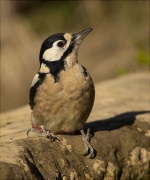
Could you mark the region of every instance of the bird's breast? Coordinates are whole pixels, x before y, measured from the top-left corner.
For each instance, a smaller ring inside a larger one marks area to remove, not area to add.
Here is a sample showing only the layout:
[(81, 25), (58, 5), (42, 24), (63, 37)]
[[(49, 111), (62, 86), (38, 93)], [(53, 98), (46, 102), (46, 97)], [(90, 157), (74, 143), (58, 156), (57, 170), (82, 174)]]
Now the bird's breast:
[(38, 88), (37, 93), (35, 99), (35, 106), (33, 110), (33, 113), (38, 125), (45, 125), (50, 131), (59, 132), (72, 132), (78, 129), (80, 129), (83, 124), (87, 119), (91, 111), (93, 105), (94, 99), (95, 94), (94, 87), (92, 80), (89, 74), (85, 77), (82, 71), (82, 66), (74, 66), (73, 68), (69, 68), (60, 72), (60, 80), (56, 83), (54, 83), (54, 80), (51, 74), (47, 74), (45, 79), (42, 85)]

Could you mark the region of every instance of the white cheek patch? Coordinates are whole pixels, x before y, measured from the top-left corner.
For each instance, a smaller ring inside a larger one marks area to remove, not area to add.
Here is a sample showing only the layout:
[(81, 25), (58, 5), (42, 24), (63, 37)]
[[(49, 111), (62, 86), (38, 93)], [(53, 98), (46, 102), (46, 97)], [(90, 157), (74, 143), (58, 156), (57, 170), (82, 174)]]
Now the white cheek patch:
[(55, 61), (60, 60), (64, 53), (66, 51), (70, 44), (72, 37), (72, 35), (68, 33), (67, 33), (65, 34), (64, 35), (65, 40), (66, 38), (66, 43), (64, 47), (59, 47), (58, 48), (57, 43), (62, 40), (59, 40), (55, 42), (54, 42), (52, 47), (46, 50), (45, 51), (43, 54), (43, 59), (47, 60), (48, 61)]
[(32, 87), (38, 82), (39, 78), (38, 79), (39, 74), (36, 74), (33, 79), (32, 84), (31, 82), (31, 87)]
[(48, 67), (47, 68), (46, 64), (42, 63), (39, 71), (41, 73), (49, 73), (50, 71)]
[(47, 60), (48, 61), (55, 61), (59, 60), (65, 51), (65, 49), (57, 47), (53, 47), (51, 48), (46, 50), (43, 55), (43, 59)]

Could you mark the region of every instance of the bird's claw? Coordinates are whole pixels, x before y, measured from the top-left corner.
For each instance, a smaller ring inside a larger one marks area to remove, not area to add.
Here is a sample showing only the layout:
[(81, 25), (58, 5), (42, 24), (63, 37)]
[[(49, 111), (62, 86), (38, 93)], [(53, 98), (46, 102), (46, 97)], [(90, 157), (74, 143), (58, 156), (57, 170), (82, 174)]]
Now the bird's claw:
[(27, 135), (28, 138), (29, 136), (28, 137), (29, 133), (29, 132), (33, 132), (33, 129), (35, 128), (32, 128), (28, 129), (26, 133)]
[(60, 140), (56, 137), (54, 135), (53, 137), (51, 133), (50, 135), (50, 132), (43, 127), (45, 126), (41, 126), (42, 131), (40, 132), (36, 131), (35, 127), (34, 129), (33, 127), (27, 130), (27, 136), (28, 136), (30, 132), (34, 132), (37, 136), (41, 137), (45, 137), (51, 140), (51, 142), (54, 142), (56, 140)]
[(85, 134), (84, 130), (81, 130), (82, 138), (84, 142), (85, 148), (85, 153), (84, 151), (83, 156), (87, 156), (90, 152), (90, 154), (89, 158), (91, 159), (95, 157), (94, 150), (94, 149), (90, 143), (91, 133), (90, 135), (90, 130), (88, 127), (87, 134)]

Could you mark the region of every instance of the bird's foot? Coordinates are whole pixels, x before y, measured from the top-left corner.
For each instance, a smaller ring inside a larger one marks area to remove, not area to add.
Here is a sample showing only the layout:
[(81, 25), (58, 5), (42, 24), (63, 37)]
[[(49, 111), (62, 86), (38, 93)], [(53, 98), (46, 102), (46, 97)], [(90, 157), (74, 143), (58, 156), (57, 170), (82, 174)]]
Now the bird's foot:
[(59, 139), (51, 134), (50, 133), (49, 131), (44, 128), (44, 126), (41, 126), (41, 130), (43, 130), (39, 132), (34, 128), (33, 127), (27, 130), (27, 137), (29, 133), (30, 132), (34, 132), (37, 136), (41, 137), (45, 137), (51, 140), (51, 142), (54, 142), (57, 138), (57, 140)]
[(82, 135), (82, 138), (84, 142), (85, 147), (85, 151), (83, 155), (83, 156), (87, 156), (90, 152), (90, 154), (89, 158), (91, 159), (95, 157), (94, 150), (94, 149), (90, 143), (91, 134), (90, 133), (90, 128), (88, 128), (87, 133), (86, 135), (84, 131), (85, 130), (82, 130), (80, 131)]

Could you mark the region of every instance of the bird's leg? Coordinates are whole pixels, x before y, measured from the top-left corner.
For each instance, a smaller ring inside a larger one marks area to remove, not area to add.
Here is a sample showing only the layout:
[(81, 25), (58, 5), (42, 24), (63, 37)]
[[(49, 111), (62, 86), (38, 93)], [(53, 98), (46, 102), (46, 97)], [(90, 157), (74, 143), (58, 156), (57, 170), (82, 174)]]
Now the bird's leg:
[(45, 126), (41, 126), (41, 130), (43, 130), (39, 132), (34, 128), (33, 127), (27, 130), (27, 137), (29, 133), (30, 132), (34, 132), (37, 136), (49, 138), (52, 142), (56, 140), (57, 139), (59, 138), (52, 136), (52, 134), (50, 134), (50, 132), (43, 127)]
[(88, 134), (85, 134), (84, 130), (82, 130), (80, 131), (82, 135), (82, 138), (84, 142), (85, 147), (85, 151), (83, 155), (85, 156), (89, 154), (89, 150), (90, 152), (90, 158), (93, 158), (95, 156), (94, 153), (94, 149), (90, 143), (90, 136), (91, 138), (90, 132), (90, 128), (88, 128), (87, 133)]

